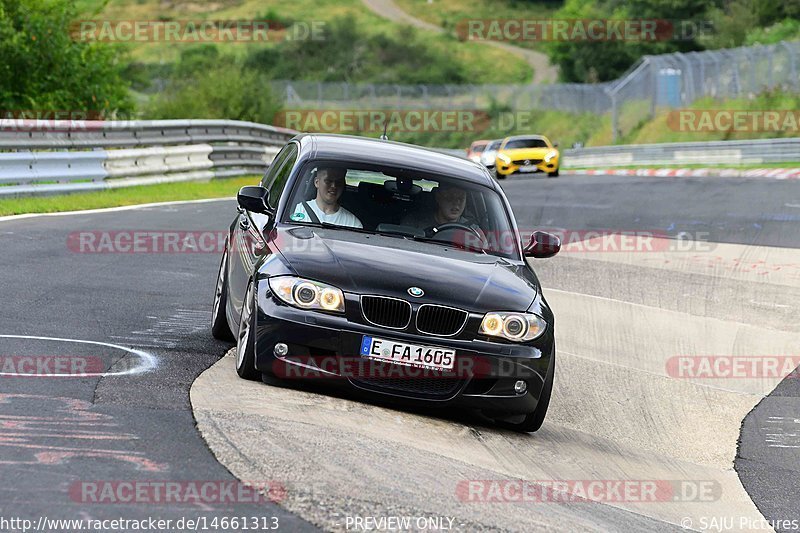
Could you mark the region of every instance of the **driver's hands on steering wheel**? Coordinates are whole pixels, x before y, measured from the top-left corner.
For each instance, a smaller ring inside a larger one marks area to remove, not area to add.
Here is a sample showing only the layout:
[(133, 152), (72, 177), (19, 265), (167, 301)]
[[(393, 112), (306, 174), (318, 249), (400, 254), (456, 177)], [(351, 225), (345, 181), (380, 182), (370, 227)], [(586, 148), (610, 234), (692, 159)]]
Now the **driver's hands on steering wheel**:
[[(435, 240), (445, 242), (451, 242), (457, 245), (462, 245), (466, 248), (478, 249), (484, 251), (489, 245), (488, 240), (479, 226), (458, 222), (449, 222), (425, 229), (426, 235)], [(457, 235), (456, 230), (466, 231), (478, 238), (480, 245), (465, 236), (461, 239), (456, 239)]]

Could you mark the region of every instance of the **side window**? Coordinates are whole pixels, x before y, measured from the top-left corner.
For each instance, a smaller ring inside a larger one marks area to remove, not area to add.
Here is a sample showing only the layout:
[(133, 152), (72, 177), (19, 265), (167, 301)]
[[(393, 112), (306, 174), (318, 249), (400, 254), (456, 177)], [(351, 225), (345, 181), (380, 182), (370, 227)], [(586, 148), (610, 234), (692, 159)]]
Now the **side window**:
[(262, 181), (263, 186), (267, 188), (270, 192), (269, 201), (270, 207), (276, 208), (291, 171), (296, 161), (298, 152), (296, 144), (292, 143), (284, 148), (274, 159)]

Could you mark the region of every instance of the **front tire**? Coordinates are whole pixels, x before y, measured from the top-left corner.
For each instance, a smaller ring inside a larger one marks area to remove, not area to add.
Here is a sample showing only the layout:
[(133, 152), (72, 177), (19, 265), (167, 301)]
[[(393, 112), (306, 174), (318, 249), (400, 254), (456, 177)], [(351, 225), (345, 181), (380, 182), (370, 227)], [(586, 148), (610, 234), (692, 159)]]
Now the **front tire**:
[(220, 265), (215, 292), (212, 313), (212, 320), (211, 329), (213, 337), (219, 340), (226, 341), (233, 341), (235, 338), (228, 323), (226, 311), (227, 305), (227, 294), (228, 290), (227, 283), (227, 263), (228, 253), (226, 244), (223, 254)]
[(548, 177), (550, 178), (554, 178), (559, 176), (559, 169), (556, 169), (554, 172), (548, 173)]
[(501, 180), (506, 179), (507, 176), (502, 174), (496, 169), (495, 170), (495, 177), (497, 180)]
[(544, 385), (538, 402), (536, 408), (533, 412), (526, 414), (522, 421), (514, 423), (503, 420), (495, 420), (496, 424), (501, 427), (515, 431), (527, 433), (535, 432), (540, 429), (545, 419), (548, 410), (554, 379), (555, 357), (553, 359), (546, 375)]
[(240, 318), (239, 331), (237, 337), (236, 360), (236, 369), (237, 373), (241, 378), (249, 380), (259, 380), (261, 376), (260, 372), (255, 369), (255, 353), (256, 349), (255, 338), (256, 316), (254, 290), (255, 281), (251, 281), (248, 285), (242, 307), (242, 313)]

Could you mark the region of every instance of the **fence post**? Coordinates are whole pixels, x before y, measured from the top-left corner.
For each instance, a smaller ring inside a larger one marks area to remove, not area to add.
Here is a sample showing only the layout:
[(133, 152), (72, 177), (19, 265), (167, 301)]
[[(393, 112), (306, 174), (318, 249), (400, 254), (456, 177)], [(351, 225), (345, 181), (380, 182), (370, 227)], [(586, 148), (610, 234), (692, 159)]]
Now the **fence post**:
[(612, 143), (616, 143), (618, 140), (618, 114), (617, 97), (616, 93), (612, 93), (614, 94), (610, 94), (611, 99), (612, 129)]
[(772, 46), (767, 49), (768, 53), (768, 73), (769, 78), (768, 80), (769, 88), (771, 91), (774, 87), (773, 62), (773, 58), (776, 47)]
[(795, 50), (789, 43), (785, 41), (781, 41), (781, 45), (786, 48), (789, 55), (790, 63), (790, 74), (793, 86), (794, 86), (795, 90), (800, 90), (800, 80), (798, 79), (797, 64), (796, 59)]

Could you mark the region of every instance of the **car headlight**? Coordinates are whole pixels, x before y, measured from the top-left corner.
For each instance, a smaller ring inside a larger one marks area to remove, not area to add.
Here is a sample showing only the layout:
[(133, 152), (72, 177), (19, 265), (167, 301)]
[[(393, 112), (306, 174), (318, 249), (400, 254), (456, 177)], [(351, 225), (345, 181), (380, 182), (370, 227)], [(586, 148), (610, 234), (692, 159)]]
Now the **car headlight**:
[(556, 150), (552, 150), (545, 155), (544, 160), (544, 161), (548, 163), (554, 158), (558, 156), (558, 152)]
[(480, 161), (483, 165), (488, 166), (493, 165), (495, 156), (493, 151), (491, 152), (486, 152), (481, 156)]
[(532, 340), (540, 336), (545, 330), (547, 325), (543, 318), (537, 315), (529, 313), (497, 312), (493, 312), (485, 315), (480, 326), (479, 333), (490, 336), (503, 338), (508, 340), (520, 342)]
[(497, 159), (499, 159), (505, 163), (508, 164), (512, 161), (511, 160), (508, 156), (504, 155), (506, 154), (498, 153), (496, 156)]
[(281, 300), (290, 305), (304, 309), (311, 309), (344, 313), (344, 296), (341, 290), (330, 285), (293, 276), (280, 276), (269, 278), (269, 286), (273, 293)]

